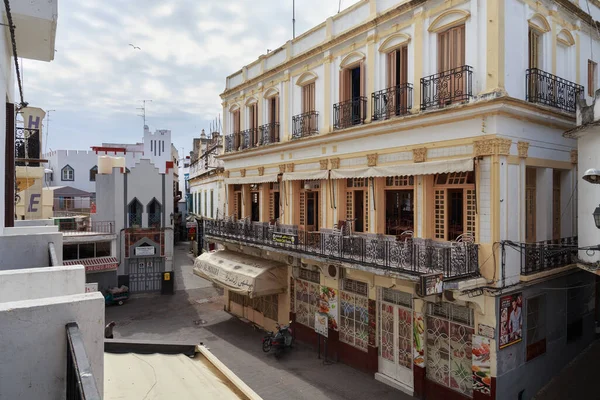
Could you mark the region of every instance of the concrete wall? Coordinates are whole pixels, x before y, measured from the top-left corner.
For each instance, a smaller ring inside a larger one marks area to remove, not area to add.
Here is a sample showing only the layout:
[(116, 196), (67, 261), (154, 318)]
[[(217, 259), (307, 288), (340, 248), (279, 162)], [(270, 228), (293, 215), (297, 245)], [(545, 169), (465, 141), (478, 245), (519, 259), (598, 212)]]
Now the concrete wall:
[(167, 161), (172, 161), (171, 154), (171, 130), (158, 130), (154, 133), (150, 133), (150, 131), (145, 129), (143, 143), (144, 141), (144, 154), (145, 158), (150, 158), (161, 173), (165, 173)]
[[(90, 170), (98, 164), (98, 156), (94, 151), (88, 150), (58, 150), (50, 153), (46, 156), (49, 161), (48, 168), (53, 170), (52, 180), (48, 182), (49, 186), (69, 186), (92, 193), (96, 192), (96, 186), (94, 181), (90, 181)], [(74, 169), (74, 181), (62, 181), (62, 169), (68, 165)]]
[[(497, 352), (497, 399), (517, 399), (519, 391), (524, 390), (524, 399), (528, 399), (535, 395), (548, 381), (564, 367), (594, 339), (595, 331), (593, 307), (594, 295), (593, 280), (587, 272), (578, 272), (572, 274), (541, 283), (523, 290), (523, 341), (508, 347)], [(527, 324), (527, 299), (545, 293), (546, 353), (526, 362)], [(578, 340), (568, 343), (566, 335), (567, 292), (566, 288), (570, 286), (581, 286), (583, 303), (582, 308), (585, 312), (583, 319), (583, 335)]]
[(66, 377), (67, 339), (65, 327), (67, 323), (74, 322), (78, 324), (99, 392), (103, 394), (104, 380), (104, 331), (104, 300), (100, 292), (48, 298), (0, 303), (0, 325), (2, 329), (2, 339), (0, 343), (0, 383), (3, 398), (39, 399), (64, 399), (66, 395)]
[(66, 296), (69, 295), (80, 294), (84, 292), (85, 270), (83, 266), (60, 266), (56, 267), (51, 267), (27, 269), (0, 271), (0, 303), (44, 298), (56, 296), (58, 294)]
[(30, 233), (26, 235), (8, 235), (0, 236), (0, 254), (3, 254), (0, 258), (0, 270), (19, 269), (45, 267), (50, 266), (48, 247), (48, 243), (54, 243), (59, 264), (62, 264), (62, 257), (63, 237), (62, 233), (56, 232), (52, 233)]
[(44, 226), (55, 226), (54, 221), (55, 220), (49, 219), (44, 219), (40, 220), (16, 220), (15, 223), (15, 227), (20, 227), (33, 226), (37, 227)]

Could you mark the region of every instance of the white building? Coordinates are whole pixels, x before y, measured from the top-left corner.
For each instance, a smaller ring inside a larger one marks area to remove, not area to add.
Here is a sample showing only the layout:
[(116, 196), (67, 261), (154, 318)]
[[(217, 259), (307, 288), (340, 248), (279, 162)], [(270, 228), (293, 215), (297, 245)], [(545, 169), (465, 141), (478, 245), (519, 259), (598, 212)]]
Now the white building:
[(190, 161), (189, 174), (188, 182), (191, 200), (190, 209), (188, 212), (207, 218), (216, 218), (224, 215), (225, 205), (225, 187), (223, 183), (223, 161), (217, 157), (223, 153), (223, 137), (217, 132), (212, 133), (208, 138), (203, 129), (200, 137), (201, 138), (195, 138), (193, 144), (193, 150)]
[(163, 172), (150, 160), (144, 158), (128, 170), (113, 166), (118, 158), (112, 158), (110, 163), (100, 167), (97, 177), (97, 210), (93, 217), (93, 221), (114, 221), (114, 231), (117, 235), (117, 250), (119, 282), (128, 285), (132, 292), (151, 291), (159, 291), (164, 286), (163, 273), (172, 271), (173, 267), (173, 167), (168, 168)]

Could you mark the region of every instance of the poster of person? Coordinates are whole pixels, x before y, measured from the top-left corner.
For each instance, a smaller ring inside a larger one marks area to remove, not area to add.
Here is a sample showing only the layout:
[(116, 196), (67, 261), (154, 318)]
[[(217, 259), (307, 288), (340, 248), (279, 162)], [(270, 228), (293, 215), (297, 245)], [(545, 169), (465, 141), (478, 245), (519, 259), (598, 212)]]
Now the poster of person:
[(522, 293), (511, 294), (500, 298), (500, 325), (499, 348), (502, 349), (516, 343), (520, 342), (522, 339)]
[(423, 275), (421, 279), (422, 290), (425, 296), (443, 293), (443, 274), (432, 274), (430, 275)]
[(327, 314), (329, 319), (328, 321), (328, 325), (331, 329), (338, 330), (338, 326), (337, 322), (338, 316), (337, 317), (338, 312), (337, 301), (338, 303), (337, 290), (325, 286), (321, 286), (320, 290), (319, 303), (319, 308), (317, 312)]
[(490, 339), (477, 335), (472, 335), (472, 364), (473, 386), (473, 391), (478, 391), (486, 395), (491, 395), (491, 372), (490, 343)]

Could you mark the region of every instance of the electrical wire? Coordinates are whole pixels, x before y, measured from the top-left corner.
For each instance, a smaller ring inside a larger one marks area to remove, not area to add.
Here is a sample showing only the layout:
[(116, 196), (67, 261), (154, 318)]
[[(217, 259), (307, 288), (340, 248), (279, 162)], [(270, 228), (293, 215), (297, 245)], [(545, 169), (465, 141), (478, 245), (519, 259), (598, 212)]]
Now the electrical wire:
[(9, 0), (4, 0), (5, 7), (6, 11), (7, 19), (11, 37), (11, 41), (16, 72), (17, 78), (20, 97), (20, 107), (23, 108), (27, 106), (27, 104), (24, 100), (22, 84), (21, 76), (18, 61), (17, 49), (15, 35), (15, 27), (13, 23)]

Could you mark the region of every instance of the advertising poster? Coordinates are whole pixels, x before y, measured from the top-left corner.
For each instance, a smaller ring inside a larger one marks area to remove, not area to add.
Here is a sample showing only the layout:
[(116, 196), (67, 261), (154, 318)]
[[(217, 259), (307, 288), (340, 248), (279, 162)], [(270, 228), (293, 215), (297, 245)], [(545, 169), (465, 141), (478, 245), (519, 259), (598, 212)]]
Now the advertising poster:
[(325, 337), (328, 337), (328, 315), (324, 313), (316, 312), (315, 313), (315, 332)]
[(426, 296), (432, 295), (439, 294), (443, 293), (443, 274), (432, 274), (428, 275), (423, 275), (421, 278), (421, 282), (423, 294)]
[(500, 321), (499, 349), (502, 349), (516, 343), (520, 342), (522, 338), (522, 293), (518, 293), (509, 295), (500, 298), (500, 311), (499, 309)]
[(414, 312), (413, 329), (413, 355), (414, 365), (419, 366), (417, 367), (425, 368), (425, 338), (424, 334), (425, 330), (425, 324), (423, 314), (419, 312)]
[(491, 395), (491, 369), (490, 346), (490, 339), (477, 335), (472, 335), (472, 361), (473, 383), (473, 390), (478, 391), (486, 395)]
[(319, 301), (319, 308), (318, 312), (321, 313), (327, 314), (329, 319), (328, 323), (331, 328), (338, 331), (338, 322), (337, 324), (338, 316), (338, 309), (337, 302), (338, 304), (337, 290), (329, 288), (325, 286), (321, 286), (320, 296)]

